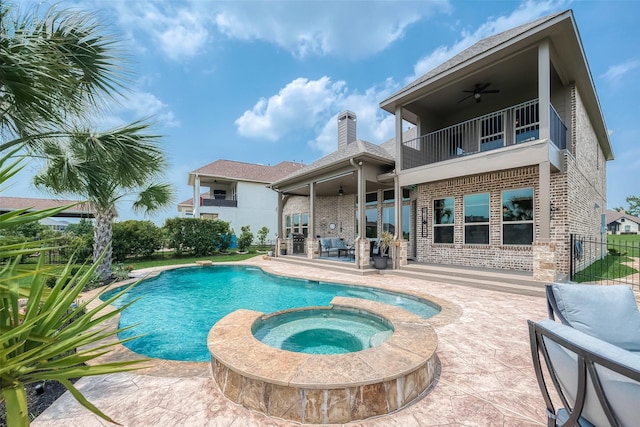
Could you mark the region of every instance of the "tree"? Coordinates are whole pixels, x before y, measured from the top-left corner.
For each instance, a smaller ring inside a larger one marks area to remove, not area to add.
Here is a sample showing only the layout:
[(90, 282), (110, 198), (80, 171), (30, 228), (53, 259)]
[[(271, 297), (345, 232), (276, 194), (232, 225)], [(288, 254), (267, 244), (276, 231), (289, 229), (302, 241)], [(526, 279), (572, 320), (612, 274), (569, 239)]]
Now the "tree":
[(148, 258), (152, 256), (154, 252), (162, 248), (163, 236), (161, 229), (150, 221), (145, 221), (130, 220), (126, 221), (113, 223), (113, 255), (115, 259), (121, 262), (125, 261), (127, 256), (140, 256)]
[(640, 197), (631, 195), (626, 198), (626, 200), (629, 206), (627, 210), (626, 209), (626, 213), (633, 216), (640, 217)]
[(35, 11), (21, 15), (5, 2), (0, 4), (0, 95), (0, 152), (16, 147), (25, 147), (38, 154), (43, 141), (53, 138), (67, 138), (71, 132), (68, 124), (79, 118), (89, 118), (90, 114), (102, 111), (108, 99), (112, 99), (119, 95), (126, 71), (122, 66), (122, 61), (114, 56), (117, 40), (113, 35), (106, 34), (105, 27), (90, 14), (76, 11), (49, 9), (39, 18)]
[(270, 230), (265, 226), (264, 226), (260, 228), (257, 233), (258, 241), (260, 242), (260, 246), (264, 246), (265, 244), (266, 238)]
[(250, 230), (250, 225), (246, 225), (241, 227), (241, 234), (237, 240), (237, 244), (239, 251), (247, 251), (252, 242), (254, 237)]
[(217, 220), (190, 218), (170, 218), (166, 220), (163, 228), (167, 237), (167, 247), (175, 249), (177, 255), (189, 252), (196, 256), (203, 256), (213, 254), (214, 251), (226, 251), (230, 246), (232, 233), (228, 222), (216, 219)]
[(46, 143), (43, 151), (47, 160), (44, 170), (33, 178), (36, 186), (47, 189), (58, 195), (70, 194), (89, 200), (95, 209), (94, 250), (93, 255), (94, 263), (106, 249), (106, 253), (98, 269), (99, 277), (104, 280), (110, 277), (112, 261), (110, 245), (112, 238), (112, 223), (116, 216), (116, 203), (126, 197), (135, 194), (137, 198), (133, 205), (134, 210), (148, 214), (168, 206), (172, 202), (173, 192), (169, 184), (155, 182), (166, 169), (166, 161), (158, 143), (159, 137), (145, 133), (149, 125), (138, 122), (129, 126), (112, 130), (105, 133), (93, 133), (88, 130), (78, 131), (63, 145), (58, 141), (51, 143)]
[[(99, 295), (74, 305), (99, 264), (95, 264), (84, 273), (71, 274), (74, 260), (70, 260), (63, 272), (59, 275), (52, 289), (47, 289), (46, 278), (51, 275), (44, 263), (46, 251), (57, 248), (49, 242), (40, 240), (24, 242), (19, 245), (0, 245), (0, 392), (0, 400), (6, 400), (7, 426), (29, 426), (29, 414), (25, 385), (50, 380), (60, 381), (82, 405), (106, 420), (114, 422), (92, 404), (75, 388), (70, 379), (79, 377), (128, 371), (134, 369), (141, 360), (86, 365), (86, 363), (102, 355), (112, 347), (129, 340), (114, 339), (121, 330), (103, 326), (104, 322), (119, 314), (125, 307), (104, 311), (130, 288), (90, 309), (88, 305), (98, 300)], [(73, 205), (28, 213), (26, 209), (0, 214), (0, 234), (6, 229), (31, 224), (54, 215)], [(13, 152), (0, 156), (0, 188), (18, 168), (16, 163), (6, 165)], [(37, 268), (21, 269), (20, 258), (39, 253)], [(68, 282), (74, 285), (65, 286)]]
[[(103, 31), (104, 27), (90, 14), (50, 8), (41, 17), (38, 10), (21, 16), (5, 1), (0, 6), (0, 188), (22, 168), (21, 159), (43, 155), (50, 144), (76, 138), (78, 132), (72, 123), (90, 123), (91, 115), (101, 111), (107, 100), (117, 95), (123, 73), (122, 62), (114, 57), (116, 39)], [(46, 289), (45, 278), (51, 275), (44, 264), (45, 252), (59, 248), (49, 239), (10, 245), (0, 244), (0, 389), (6, 402), (8, 426), (23, 426), (29, 424), (25, 385), (46, 380), (59, 380), (80, 403), (107, 420), (111, 420), (84, 398), (68, 379), (132, 370), (131, 362), (84, 365), (89, 361), (103, 354), (120, 341), (104, 344), (103, 340), (116, 336), (120, 330), (104, 329), (99, 325), (120, 312), (121, 308), (103, 315), (99, 312), (113, 302), (113, 298), (98, 304), (95, 309), (88, 309), (89, 301), (73, 306), (83, 288), (99, 265), (95, 264), (85, 273), (71, 274), (72, 259), (51, 290)], [(24, 209), (0, 215), (0, 233), (6, 228), (29, 224), (67, 210), (69, 206), (29, 213)], [(20, 258), (40, 253), (36, 269), (21, 270)], [(124, 126), (121, 134), (134, 133), (136, 126)], [(75, 350), (95, 343), (92, 350)], [(64, 287), (71, 275), (74, 285)]]

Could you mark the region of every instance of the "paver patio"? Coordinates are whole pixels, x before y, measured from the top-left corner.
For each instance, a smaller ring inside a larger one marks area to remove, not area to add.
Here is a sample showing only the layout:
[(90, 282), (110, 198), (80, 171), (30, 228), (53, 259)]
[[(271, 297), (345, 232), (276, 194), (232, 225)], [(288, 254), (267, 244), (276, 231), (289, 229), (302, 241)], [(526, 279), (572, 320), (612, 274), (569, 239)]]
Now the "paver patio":
[[(333, 272), (326, 268), (303, 267), (255, 258), (244, 263), (261, 266), (271, 273), (292, 275), (311, 279), (377, 286), (399, 291), (410, 290), (445, 300), (457, 307), (457, 313), (451, 321), (434, 319), (434, 326), (438, 336), (438, 354), (442, 370), (435, 387), (412, 405), (393, 414), (350, 424), (356, 426), (546, 426), (545, 408), (532, 368), (526, 319), (538, 320), (546, 317), (546, 304), (543, 298), (477, 289), (424, 280), (386, 275), (359, 276)], [(229, 401), (220, 392), (211, 377), (208, 363), (158, 362), (156, 368), (144, 373), (127, 373), (81, 379), (76, 384), (89, 400), (114, 419), (126, 426), (284, 426), (296, 424), (248, 410)], [(32, 422), (33, 427), (54, 426), (80, 426), (85, 427), (110, 425), (80, 406), (68, 392)]]

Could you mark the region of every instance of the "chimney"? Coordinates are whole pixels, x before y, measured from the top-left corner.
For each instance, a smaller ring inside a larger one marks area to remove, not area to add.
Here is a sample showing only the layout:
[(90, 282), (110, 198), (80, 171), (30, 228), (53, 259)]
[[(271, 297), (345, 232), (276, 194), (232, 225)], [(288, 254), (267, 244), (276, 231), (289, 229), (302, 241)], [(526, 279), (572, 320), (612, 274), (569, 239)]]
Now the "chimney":
[(338, 115), (338, 149), (341, 149), (345, 147), (350, 143), (353, 142), (357, 139), (356, 134), (356, 114), (348, 110), (345, 110)]

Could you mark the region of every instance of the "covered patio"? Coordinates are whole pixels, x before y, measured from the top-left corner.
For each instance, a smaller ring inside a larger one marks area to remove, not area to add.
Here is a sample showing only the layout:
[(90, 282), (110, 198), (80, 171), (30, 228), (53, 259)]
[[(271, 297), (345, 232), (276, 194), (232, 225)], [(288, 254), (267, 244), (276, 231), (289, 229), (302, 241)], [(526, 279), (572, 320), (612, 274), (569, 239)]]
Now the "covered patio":
[(355, 132), (355, 114), (346, 110), (338, 116), (338, 150), (294, 173), (272, 184), (271, 188), (278, 193), (278, 235), (276, 256), (303, 255), (310, 259), (339, 259), (354, 263), (360, 270), (370, 266), (371, 241), (376, 241), (383, 231), (390, 232), (395, 238), (389, 254), (395, 269), (407, 261), (407, 243), (410, 237), (410, 205), (409, 190), (399, 187), (394, 168), (394, 156), (395, 144), (392, 140), (380, 145), (356, 139)]

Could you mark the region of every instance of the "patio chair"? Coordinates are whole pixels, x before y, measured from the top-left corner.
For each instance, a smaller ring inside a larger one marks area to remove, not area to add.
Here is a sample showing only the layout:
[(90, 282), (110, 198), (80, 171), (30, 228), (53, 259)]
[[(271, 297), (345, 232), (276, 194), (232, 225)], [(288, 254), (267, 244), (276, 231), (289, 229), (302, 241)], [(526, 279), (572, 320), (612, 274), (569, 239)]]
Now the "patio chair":
[[(549, 426), (637, 426), (640, 419), (640, 316), (632, 290), (625, 286), (571, 285), (553, 284), (547, 286), (547, 298), (550, 318), (539, 322), (528, 321), (532, 357), (537, 380), (545, 402)], [(562, 404), (556, 411), (549, 387), (554, 387)], [(562, 323), (558, 323), (552, 320), (556, 315)]]

